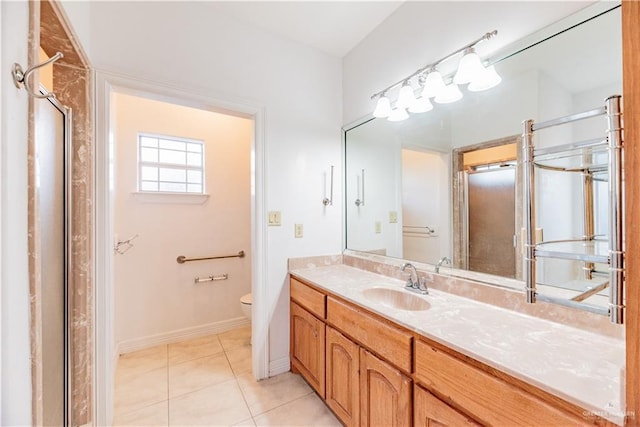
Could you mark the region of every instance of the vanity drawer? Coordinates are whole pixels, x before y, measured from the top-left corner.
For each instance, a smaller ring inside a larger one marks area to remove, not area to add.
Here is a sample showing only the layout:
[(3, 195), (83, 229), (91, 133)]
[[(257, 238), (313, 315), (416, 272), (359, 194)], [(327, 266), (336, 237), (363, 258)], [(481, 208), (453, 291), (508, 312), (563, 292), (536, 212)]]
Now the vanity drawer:
[(290, 297), (300, 305), (321, 319), (325, 319), (325, 306), (326, 296), (320, 292), (314, 289), (292, 277), (290, 279)]
[(400, 369), (407, 373), (411, 373), (412, 343), (412, 335), (385, 322), (376, 318), (356, 307), (339, 301), (329, 296), (327, 302), (327, 320), (347, 335), (356, 340), (361, 344), (384, 358)]
[(568, 425), (587, 425), (586, 420), (582, 420), (554, 407), (537, 397), (532, 395), (521, 389), (468, 364), (422, 341), (415, 340), (415, 378), (429, 388), (435, 391), (453, 405), (462, 408), (486, 425), (543, 425), (549, 426)]

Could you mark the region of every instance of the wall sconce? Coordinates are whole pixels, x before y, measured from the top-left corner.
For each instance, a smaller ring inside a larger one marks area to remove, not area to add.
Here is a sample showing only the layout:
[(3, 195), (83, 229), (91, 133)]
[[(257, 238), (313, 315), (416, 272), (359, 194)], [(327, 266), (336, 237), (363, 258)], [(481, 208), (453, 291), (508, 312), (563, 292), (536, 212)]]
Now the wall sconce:
[(363, 168), (361, 171), (361, 176), (357, 176), (357, 198), (355, 202), (355, 205), (359, 207), (364, 206), (365, 202), (365, 171)]
[[(485, 66), (475, 51), (475, 46), (480, 42), (491, 39), (497, 35), (496, 29), (446, 56), (418, 70), (407, 77), (372, 95), (371, 99), (377, 99), (376, 107), (372, 115), (377, 118), (387, 118), (391, 121), (402, 121), (409, 117), (408, 112), (415, 113), (423, 113), (434, 109), (428, 98), (434, 98), (435, 103), (449, 103), (457, 101), (464, 96), (457, 85), (468, 85), (467, 90), (475, 92), (489, 89), (500, 83), (501, 79), (493, 65)], [(441, 73), (437, 70), (437, 66), (459, 54), (463, 54), (451, 83), (446, 84)], [(394, 108), (392, 108), (391, 102), (387, 95), (388, 91), (401, 86)], [(416, 75), (418, 79), (418, 85), (422, 87), (421, 96), (416, 98), (411, 82)]]

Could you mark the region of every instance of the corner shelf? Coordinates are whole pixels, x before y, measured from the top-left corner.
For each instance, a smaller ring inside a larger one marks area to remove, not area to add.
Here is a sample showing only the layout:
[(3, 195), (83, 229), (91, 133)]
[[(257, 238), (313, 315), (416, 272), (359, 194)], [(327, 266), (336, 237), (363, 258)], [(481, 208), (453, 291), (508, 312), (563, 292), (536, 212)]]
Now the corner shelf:
[(538, 257), (552, 258), (587, 262), (596, 263), (609, 264), (609, 246), (608, 241), (600, 240), (566, 240), (568, 241), (544, 242), (536, 244), (534, 255)]
[(595, 173), (606, 173), (608, 169), (608, 144), (606, 139), (595, 139), (577, 143), (534, 149), (534, 166), (544, 169), (566, 172)]

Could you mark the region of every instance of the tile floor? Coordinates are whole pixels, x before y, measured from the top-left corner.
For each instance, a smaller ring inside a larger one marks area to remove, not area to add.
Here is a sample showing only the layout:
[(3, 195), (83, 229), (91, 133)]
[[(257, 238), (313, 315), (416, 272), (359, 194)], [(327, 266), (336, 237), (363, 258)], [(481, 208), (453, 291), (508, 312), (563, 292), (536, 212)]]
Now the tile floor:
[(140, 426), (341, 426), (339, 422), (306, 383), (297, 375), (286, 373), (259, 382), (254, 379), (251, 370), (251, 351), (250, 326), (222, 333), (173, 344), (159, 346), (120, 356), (117, 367), (115, 386), (115, 408), (114, 425), (119, 426), (131, 425)]

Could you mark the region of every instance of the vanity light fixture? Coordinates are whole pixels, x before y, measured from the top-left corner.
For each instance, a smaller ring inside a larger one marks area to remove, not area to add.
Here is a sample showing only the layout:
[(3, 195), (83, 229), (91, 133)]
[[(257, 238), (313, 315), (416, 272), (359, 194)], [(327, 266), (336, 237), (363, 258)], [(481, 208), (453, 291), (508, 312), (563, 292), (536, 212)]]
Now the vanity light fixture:
[(421, 98), (415, 100), (415, 102), (409, 107), (408, 111), (412, 113), (422, 113), (430, 111), (433, 109), (433, 105), (431, 103), (428, 98), (423, 95)]
[(460, 61), (457, 71), (454, 77), (453, 82), (458, 85), (467, 84), (483, 78), (486, 70), (481, 61), (474, 48), (469, 48), (464, 50), (463, 56)]
[(446, 85), (444, 89), (434, 98), (434, 102), (442, 104), (451, 103), (455, 102), (459, 100), (464, 96), (456, 84), (452, 82), (452, 83)]
[(442, 92), (445, 88), (445, 84), (442, 76), (440, 72), (433, 66), (430, 70), (426, 71), (425, 81), (424, 82), (422, 94), (423, 97), (432, 98), (436, 96)]
[(414, 95), (414, 91), (409, 81), (405, 81), (402, 86), (399, 93), (398, 98), (396, 102), (396, 108), (401, 108), (406, 109), (412, 106), (413, 103), (415, 103), (416, 99)]
[(392, 111), (388, 118), (388, 120), (393, 122), (397, 122), (405, 120), (409, 118), (409, 115), (405, 109), (396, 107)]
[(485, 71), (482, 77), (478, 79), (473, 81), (468, 85), (467, 89), (474, 92), (486, 90), (492, 88), (496, 86), (501, 82), (501, 78), (496, 71), (494, 65), (485, 68)]
[(389, 117), (392, 111), (391, 104), (389, 99), (386, 95), (386, 93), (383, 93), (379, 96), (376, 107), (372, 115), (377, 118), (384, 118)]
[[(407, 77), (372, 95), (371, 99), (377, 99), (377, 104), (373, 116), (379, 118), (386, 117), (391, 121), (401, 121), (408, 118), (407, 108), (410, 113), (420, 113), (432, 110), (434, 106), (429, 102), (429, 98), (435, 98), (434, 101), (438, 103), (450, 103), (461, 99), (463, 95), (457, 85), (468, 85), (467, 89), (471, 91), (480, 91), (489, 89), (500, 83), (501, 79), (493, 66), (485, 67), (475, 50), (475, 46), (480, 42), (491, 39), (497, 35), (497, 30), (487, 33), (463, 47), (440, 59), (421, 68)], [(437, 70), (437, 66), (461, 53), (463, 54), (452, 82), (446, 86), (442, 74)], [(390, 100), (387, 95), (388, 91), (400, 87), (398, 98), (393, 109)], [(418, 82), (422, 89), (420, 98), (416, 98), (411, 82), (414, 77), (418, 77)]]

